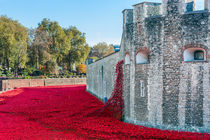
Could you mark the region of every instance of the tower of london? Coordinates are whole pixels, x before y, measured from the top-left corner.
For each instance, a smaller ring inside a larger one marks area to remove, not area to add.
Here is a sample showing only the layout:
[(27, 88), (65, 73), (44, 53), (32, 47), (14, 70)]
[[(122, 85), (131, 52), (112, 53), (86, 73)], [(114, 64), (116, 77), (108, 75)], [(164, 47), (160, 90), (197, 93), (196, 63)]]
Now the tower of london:
[(194, 1), (174, 0), (162, 0), (162, 3), (145, 2), (134, 5), (132, 9), (125, 9), (123, 12), (123, 31), (120, 51), (99, 60), (87, 66), (87, 90), (99, 98), (104, 99), (110, 97), (113, 89), (115, 77), (114, 74), (115, 67), (118, 61), (124, 60), (123, 89), (124, 102), (125, 106), (124, 111), (124, 121), (140, 125), (157, 128), (187, 131), (210, 132), (210, 44), (210, 17), (209, 13), (210, 9), (210, 0), (204, 0), (205, 6), (204, 10), (196, 11)]

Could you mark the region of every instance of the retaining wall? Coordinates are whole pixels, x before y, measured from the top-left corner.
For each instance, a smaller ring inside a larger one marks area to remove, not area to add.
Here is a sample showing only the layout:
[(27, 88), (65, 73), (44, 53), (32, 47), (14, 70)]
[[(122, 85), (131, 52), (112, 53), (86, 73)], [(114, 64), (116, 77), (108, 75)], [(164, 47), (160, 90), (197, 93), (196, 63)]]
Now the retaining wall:
[(65, 85), (75, 85), (86, 84), (86, 78), (60, 78), (56, 79), (18, 79), (6, 80), (2, 80), (0, 85), (1, 85), (0, 89), (2, 90), (0, 91), (5, 91), (14, 89), (24, 87), (31, 87), (48, 86)]

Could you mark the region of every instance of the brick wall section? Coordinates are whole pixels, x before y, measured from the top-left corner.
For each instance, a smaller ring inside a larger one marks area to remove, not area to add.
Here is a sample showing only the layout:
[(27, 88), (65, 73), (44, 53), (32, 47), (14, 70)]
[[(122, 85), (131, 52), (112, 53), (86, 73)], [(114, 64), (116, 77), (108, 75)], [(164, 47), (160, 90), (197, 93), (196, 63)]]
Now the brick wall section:
[(48, 86), (65, 85), (73, 85), (86, 84), (86, 78), (65, 78), (67, 79), (62, 78), (58, 79), (60, 78), (56, 79), (20, 79), (6, 80), (2, 80), (2, 91), (12, 90), (12, 89), (24, 87), (31, 87)]
[(63, 79), (45, 79), (45, 86), (62, 85), (75, 85), (82, 84), (86, 84), (86, 78), (65, 78)]

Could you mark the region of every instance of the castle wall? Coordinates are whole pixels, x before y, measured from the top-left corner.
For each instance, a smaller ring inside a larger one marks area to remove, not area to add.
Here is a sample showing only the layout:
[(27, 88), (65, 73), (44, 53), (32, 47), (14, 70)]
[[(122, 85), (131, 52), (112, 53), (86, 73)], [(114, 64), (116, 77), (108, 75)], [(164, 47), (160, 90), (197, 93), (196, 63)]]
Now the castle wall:
[[(125, 97), (130, 98), (130, 113), (125, 112), (126, 121), (137, 124), (165, 129), (171, 129), (193, 131), (198, 131), (209, 132), (209, 84), (209, 59), (207, 53), (207, 60), (204, 62), (184, 62), (184, 49), (189, 47), (198, 48), (204, 48), (208, 54), (209, 34), (209, 19), (209, 14), (207, 11), (193, 12), (183, 14), (182, 3), (178, 1), (177, 3), (169, 2), (169, 10), (164, 12), (164, 16), (157, 16), (150, 17), (146, 14), (148, 10), (145, 3), (139, 4), (134, 6), (134, 15), (132, 41), (133, 45), (125, 46), (130, 54), (131, 61), (130, 65), (125, 65), (125, 75), (130, 75), (125, 77), (125, 83), (127, 87), (130, 82), (130, 88), (133, 86), (131, 79), (135, 81), (134, 92), (134, 97), (133, 97), (130, 89), (130, 95)], [(135, 61), (138, 51), (145, 49), (149, 51), (149, 63), (145, 64), (136, 64), (136, 62), (132, 63), (133, 59)], [(141, 97), (142, 89), (145, 95)], [(131, 72), (136, 74), (135, 76), (131, 76)], [(135, 63), (135, 68), (131, 65)], [(133, 53), (135, 54), (135, 58), (133, 58)], [(143, 82), (144, 88), (141, 87)], [(126, 72), (127, 69), (130, 73)]]
[(182, 44), (182, 32), (181, 19), (180, 14), (182, 14), (180, 11), (180, 6), (181, 0), (179, 0), (175, 2), (170, 1), (166, 1), (167, 9), (168, 9), (165, 16), (164, 23), (164, 35), (163, 40), (164, 38), (163, 47), (163, 64), (162, 62), (163, 68), (163, 97), (162, 106), (163, 112), (162, 116), (163, 120), (163, 124), (166, 125), (178, 126), (179, 122), (178, 117), (179, 87), (180, 81), (180, 67), (182, 59), (181, 60)]
[[(179, 105), (179, 125), (189, 127), (193, 126), (198, 128), (196, 129), (204, 129), (208, 131), (210, 125), (208, 121), (210, 117), (209, 108), (210, 108), (209, 101), (210, 89), (209, 91), (210, 86), (209, 67), (210, 69), (209, 58), (208, 58), (203, 62), (184, 62), (183, 57), (182, 59), (180, 71), (180, 82)], [(209, 29), (208, 31), (209, 25), (209, 13), (205, 12), (199, 12), (193, 13), (186, 14), (182, 16), (182, 26), (183, 34), (182, 38), (183, 40), (182, 53), (185, 48), (189, 47), (193, 47), (197, 48), (201, 47), (205, 49), (208, 54), (209, 52)]]
[(99, 98), (104, 100), (105, 97), (109, 99), (110, 95), (111, 96), (114, 85), (115, 77), (115, 70), (117, 63), (119, 60), (119, 52), (113, 54), (87, 66), (87, 91), (88, 91), (95, 95)]
[[(130, 82), (133, 82), (133, 77), (134, 77), (130, 72), (130, 64), (125, 64), (123, 68), (123, 87), (124, 105), (124, 113), (125, 119), (132, 120), (134, 119), (133, 114), (134, 116), (134, 104), (133, 99), (135, 98), (134, 95), (134, 82), (133, 84)], [(124, 59), (125, 54), (126, 55), (128, 55), (131, 62), (131, 63), (135, 62), (131, 59), (131, 50), (133, 49), (132, 45), (133, 35), (132, 37), (133, 32), (133, 10), (129, 9), (123, 11), (124, 18), (123, 29), (123, 33), (121, 43), (121, 47), (120, 49), (121, 57), (119, 58)], [(125, 15), (129, 15), (132, 16), (132, 18), (126, 18), (127, 16)], [(131, 20), (126, 20), (126, 19), (130, 19)]]
[[(162, 104), (163, 82), (161, 82), (163, 78), (163, 73), (162, 69), (163, 69), (162, 63), (163, 59), (162, 49), (163, 35), (163, 24), (162, 17), (159, 17), (155, 18), (149, 18), (145, 20), (146, 36), (146, 45), (150, 51), (149, 57), (148, 70), (146, 70), (148, 74), (147, 77), (148, 83), (147, 88), (148, 88), (147, 92), (148, 96), (148, 108), (149, 112), (148, 117), (148, 122), (157, 125), (161, 125), (162, 123)], [(140, 63), (139, 68), (141, 65)]]
[[(121, 48), (118, 57), (110, 63), (110, 67), (116, 66), (117, 61), (122, 59), (126, 62), (124, 66), (124, 71), (123, 91), (125, 107), (124, 110), (125, 121), (136, 124), (164, 129), (169, 129), (187, 131), (191, 131), (210, 132), (210, 50), (209, 44), (210, 42), (210, 18), (208, 10), (184, 13), (184, 4), (182, 0), (173, 1), (163, 0), (162, 9), (159, 3), (148, 3), (146, 2), (135, 5), (133, 10), (129, 9), (123, 11), (124, 16), (123, 33), (121, 43)], [(104, 62), (111, 60), (111, 56), (88, 66), (88, 89), (103, 99), (104, 94), (100, 92), (103, 88), (101, 83), (97, 72)], [(189, 57), (193, 56), (195, 50), (202, 50), (204, 53), (205, 60), (194, 60), (189, 62)], [(96, 87), (93, 87), (92, 81), (95, 81)], [(142, 63), (139, 59), (145, 59)], [(90, 71), (96, 71), (93, 75)], [(108, 78), (106, 80), (112, 81), (112, 79)], [(111, 70), (105, 69), (109, 72)], [(89, 79), (93, 76), (92, 80)]]

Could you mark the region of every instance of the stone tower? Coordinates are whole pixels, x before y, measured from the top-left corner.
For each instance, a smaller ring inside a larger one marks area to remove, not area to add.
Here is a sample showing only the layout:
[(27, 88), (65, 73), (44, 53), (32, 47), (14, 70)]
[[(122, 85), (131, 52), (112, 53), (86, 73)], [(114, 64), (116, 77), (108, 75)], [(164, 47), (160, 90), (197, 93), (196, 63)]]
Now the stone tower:
[(180, 59), (182, 45), (181, 38), (182, 34), (181, 19), (180, 15), (184, 13), (184, 5), (183, 0), (163, 0), (164, 13), (166, 20), (165, 18), (164, 25), (164, 34), (163, 55), (163, 80), (164, 78), (163, 85), (163, 124), (173, 125), (177, 125), (179, 123), (178, 120), (178, 104), (179, 92), (180, 76), (179, 71), (180, 73), (180, 68), (182, 60)]
[[(88, 66), (88, 79), (87, 77), (88, 90), (100, 97), (103, 97), (102, 91), (104, 87), (108, 90), (113, 88), (113, 79), (112, 72), (115, 66), (118, 61), (124, 59), (123, 78), (124, 111), (125, 121), (141, 125), (164, 129), (207, 132), (210, 132), (210, 98), (210, 85), (210, 75), (209, 71), (210, 67), (210, 54), (209, 50), (210, 38), (210, 18), (209, 14), (210, 4), (210, 0), (205, 0), (205, 10), (195, 11), (192, 6), (193, 0), (189, 1), (183, 0), (163, 0), (162, 3), (144, 2), (134, 5), (132, 9), (127, 9), (123, 11), (123, 31), (120, 52), (112, 55), (100, 60), (95, 63)], [(101, 73), (98, 72), (104, 65), (103, 77), (107, 82), (106, 86), (101, 86), (99, 79), (101, 80)], [(186, 2), (192, 2), (187, 6)], [(108, 99), (111, 96), (107, 94)], [(188, 10), (185, 9), (189, 6)]]

